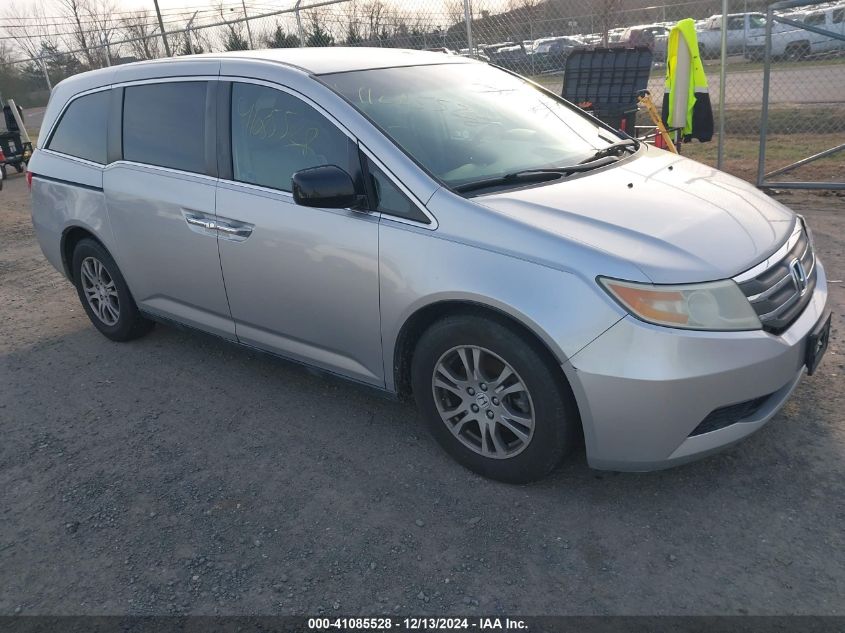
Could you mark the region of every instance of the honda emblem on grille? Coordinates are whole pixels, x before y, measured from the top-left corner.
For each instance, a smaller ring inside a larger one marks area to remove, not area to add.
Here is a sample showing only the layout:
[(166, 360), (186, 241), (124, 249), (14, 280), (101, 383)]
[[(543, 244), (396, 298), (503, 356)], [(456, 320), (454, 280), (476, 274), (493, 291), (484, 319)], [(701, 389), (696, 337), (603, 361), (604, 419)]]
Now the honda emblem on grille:
[(806, 292), (808, 284), (807, 274), (801, 261), (796, 257), (789, 265), (789, 270), (796, 288), (802, 296)]

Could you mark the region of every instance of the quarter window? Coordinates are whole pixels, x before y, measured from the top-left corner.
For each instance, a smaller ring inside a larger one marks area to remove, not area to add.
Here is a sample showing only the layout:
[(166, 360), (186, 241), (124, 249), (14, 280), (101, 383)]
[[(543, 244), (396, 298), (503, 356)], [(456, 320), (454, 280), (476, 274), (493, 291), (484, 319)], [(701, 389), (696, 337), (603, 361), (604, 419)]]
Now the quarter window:
[(123, 155), (126, 160), (197, 173), (205, 173), (205, 110), (207, 82), (176, 82), (172, 83), (159, 83), (127, 87), (125, 91), (123, 121)]
[(368, 161), (368, 167), (373, 193), (375, 198), (374, 205), (376, 211), (395, 216), (428, 224), (430, 220), (388, 177), (385, 173), (370, 161)]
[(299, 170), (322, 165), (336, 165), (345, 169), (348, 165), (348, 138), (328, 119), (298, 98), (279, 90), (254, 84), (234, 83), (232, 91), (232, 106), (231, 111), (233, 168), (235, 180), (285, 191), (291, 191), (291, 176)]
[(107, 162), (107, 126), (110, 95), (110, 91), (106, 90), (77, 98), (67, 108), (46, 148), (60, 153), (102, 164)]

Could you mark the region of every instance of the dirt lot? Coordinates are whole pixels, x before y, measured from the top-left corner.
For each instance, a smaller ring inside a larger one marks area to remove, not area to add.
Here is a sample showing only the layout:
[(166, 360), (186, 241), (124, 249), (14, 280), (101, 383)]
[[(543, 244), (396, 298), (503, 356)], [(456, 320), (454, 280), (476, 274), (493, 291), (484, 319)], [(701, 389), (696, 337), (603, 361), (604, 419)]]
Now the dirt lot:
[[(147, 338), (123, 346), (107, 341), (90, 326), (69, 283), (46, 264), (33, 238), (24, 178), (12, 176), (0, 199), (0, 614), (336, 613), (635, 614), (845, 614), (845, 391), (843, 387), (843, 282), (831, 283), (835, 330), (829, 353), (817, 375), (803, 382), (783, 412), (752, 438), (722, 454), (688, 466), (651, 474), (598, 473), (577, 457), (551, 479), (525, 488), (482, 480), (449, 460), (426, 434), (412, 407), (206, 337), (160, 326)], [(831, 280), (845, 279), (845, 198), (791, 195), (781, 198), (808, 216)]]

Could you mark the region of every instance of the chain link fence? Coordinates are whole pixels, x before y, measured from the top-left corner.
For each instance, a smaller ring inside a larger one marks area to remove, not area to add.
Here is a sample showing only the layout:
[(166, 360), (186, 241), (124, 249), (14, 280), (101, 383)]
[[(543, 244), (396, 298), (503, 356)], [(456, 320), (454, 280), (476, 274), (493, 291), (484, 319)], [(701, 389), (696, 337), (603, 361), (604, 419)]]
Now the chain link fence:
[[(659, 109), (662, 101), (668, 29), (683, 17), (695, 19), (715, 116), (718, 112), (722, 0), (500, 0), (228, 0), (218, 5), (165, 10), (160, 24), (155, 11), (126, 11), (114, 0), (58, 0), (62, 10), (52, 16), (39, 12), (36, 5), (21, 4), (0, 9), (0, 93), (30, 107), (46, 103), (50, 87), (67, 76), (93, 68), (167, 56), (216, 51), (307, 46), (363, 46), (426, 49), (477, 57), (526, 76), (560, 95), (566, 59), (573, 50), (587, 46), (649, 46), (654, 56), (648, 87)], [(766, 134), (765, 169), (769, 171), (843, 142), (845, 135), (845, 42), (830, 37), (800, 38), (794, 25), (778, 23), (773, 28)], [(764, 81), (765, 2), (761, 0), (730, 0), (727, 27), (724, 169), (753, 181), (758, 169)], [(782, 13), (798, 23), (823, 23), (831, 29), (845, 29), (845, 1), (789, 9)], [(831, 156), (790, 173), (797, 178), (825, 179), (841, 178), (842, 154)], [(682, 152), (700, 161), (716, 165), (718, 137), (712, 143), (684, 143)]]

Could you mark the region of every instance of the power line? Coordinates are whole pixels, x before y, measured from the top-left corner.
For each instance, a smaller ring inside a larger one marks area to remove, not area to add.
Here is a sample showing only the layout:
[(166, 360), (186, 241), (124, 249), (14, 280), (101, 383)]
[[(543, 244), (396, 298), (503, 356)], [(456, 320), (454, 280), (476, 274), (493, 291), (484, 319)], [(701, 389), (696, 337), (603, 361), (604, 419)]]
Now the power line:
[[(33, 21), (38, 22), (37, 26), (71, 26), (77, 23), (74, 17), (67, 15), (59, 15), (57, 16), (22, 16), (18, 17), (0, 16), (0, 21), (13, 21), (18, 24), (4, 24), (0, 22), (0, 28), (24, 28), (28, 25), (20, 23), (24, 21)], [(189, 6), (162, 11), (163, 17), (170, 17), (191, 15), (196, 11)], [(134, 16), (138, 15), (154, 17), (156, 13), (143, 9), (138, 10), (110, 12), (110, 15), (125, 15)], [(207, 8), (199, 9), (199, 13), (217, 13), (221, 7), (209, 8), (205, 5), (193, 5)], [(246, 7), (256, 9), (267, 8), (278, 9), (269, 5), (248, 3)], [(221, 6), (224, 9), (241, 11), (241, 3)], [(96, 23), (99, 21), (86, 17), (79, 19), (82, 24)], [(40, 20), (57, 20), (57, 22), (41, 23)]]

